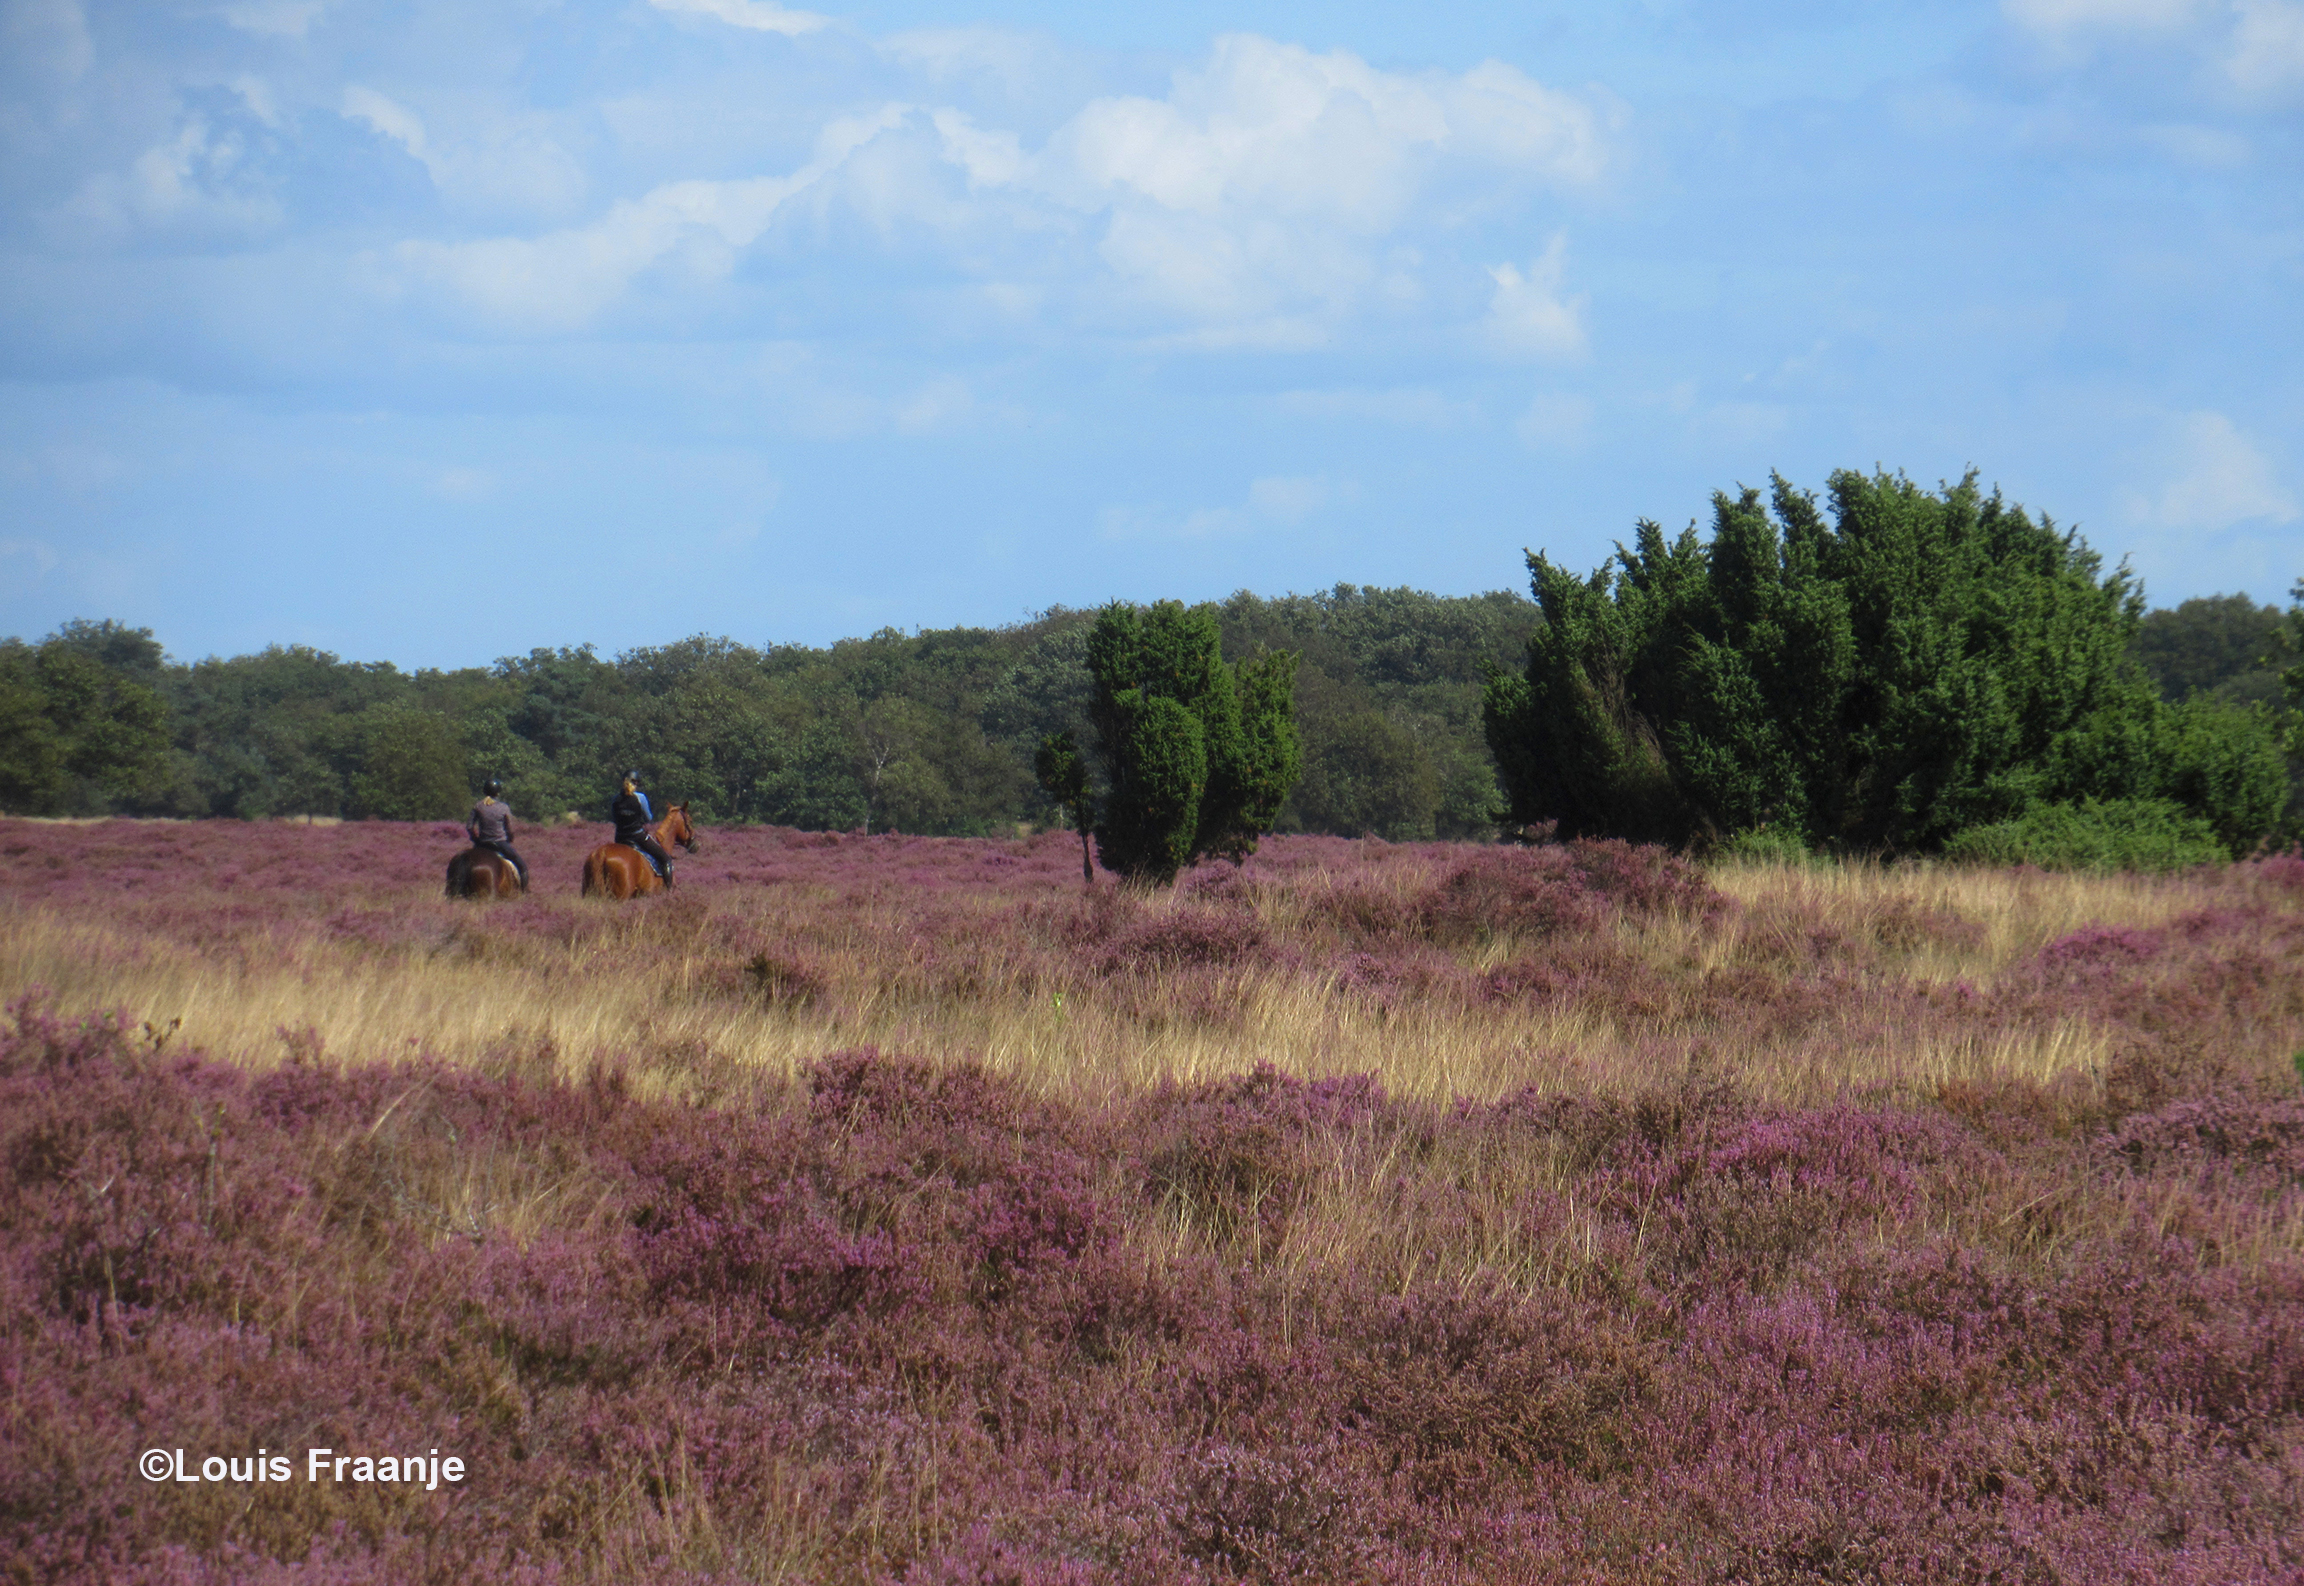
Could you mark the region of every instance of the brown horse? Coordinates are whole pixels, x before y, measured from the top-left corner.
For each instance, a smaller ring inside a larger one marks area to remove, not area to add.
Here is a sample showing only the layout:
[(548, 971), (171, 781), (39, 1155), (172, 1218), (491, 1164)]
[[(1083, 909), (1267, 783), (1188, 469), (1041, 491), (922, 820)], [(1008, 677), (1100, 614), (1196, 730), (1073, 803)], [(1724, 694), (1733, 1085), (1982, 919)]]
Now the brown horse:
[(451, 899), (468, 898), (505, 898), (518, 896), (522, 890), (519, 874), (511, 862), (490, 849), (474, 846), (457, 854), (449, 861), (446, 874), (446, 896)]
[[(585, 896), (604, 895), (619, 901), (665, 889), (648, 857), (634, 847), (612, 843), (597, 846), (586, 859), (581, 890)], [(661, 844), (677, 843), (688, 852), (695, 853), (698, 845), (685, 803), (672, 805), (667, 814), (646, 829)]]

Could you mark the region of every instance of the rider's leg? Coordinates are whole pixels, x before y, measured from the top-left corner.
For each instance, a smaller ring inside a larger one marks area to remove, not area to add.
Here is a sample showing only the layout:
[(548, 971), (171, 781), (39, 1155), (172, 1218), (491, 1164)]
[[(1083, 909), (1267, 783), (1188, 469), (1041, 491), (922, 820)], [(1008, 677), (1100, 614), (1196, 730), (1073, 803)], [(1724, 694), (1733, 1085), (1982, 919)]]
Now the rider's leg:
[(663, 881), (669, 886), (672, 876), (672, 863), (670, 855), (653, 836), (644, 836), (631, 845), (648, 856)]
[(527, 890), (529, 882), (528, 867), (510, 842), (489, 845), (512, 865), (518, 874), (522, 892)]

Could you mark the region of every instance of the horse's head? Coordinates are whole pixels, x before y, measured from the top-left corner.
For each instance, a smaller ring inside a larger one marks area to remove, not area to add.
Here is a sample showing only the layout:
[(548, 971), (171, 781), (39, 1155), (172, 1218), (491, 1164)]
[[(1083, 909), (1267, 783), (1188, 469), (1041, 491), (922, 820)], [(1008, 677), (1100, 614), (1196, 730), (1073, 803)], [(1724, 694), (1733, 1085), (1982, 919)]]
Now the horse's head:
[(661, 838), (677, 843), (686, 851), (692, 853), (698, 850), (695, 828), (689, 818), (686, 803), (682, 802), (671, 807), (661, 829)]

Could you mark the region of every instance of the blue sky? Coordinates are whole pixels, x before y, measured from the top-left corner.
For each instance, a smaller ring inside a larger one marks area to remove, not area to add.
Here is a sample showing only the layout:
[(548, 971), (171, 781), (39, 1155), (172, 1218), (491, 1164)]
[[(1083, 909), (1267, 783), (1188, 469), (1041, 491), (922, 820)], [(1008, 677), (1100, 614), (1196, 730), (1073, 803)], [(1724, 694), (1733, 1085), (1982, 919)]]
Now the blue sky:
[(1019, 618), (1047, 605), (1403, 583), (1450, 593), (1524, 586), (1523, 548), (1589, 567), (1643, 515), (1677, 528), (1723, 487), (1882, 465), (1931, 484), (1970, 468), (2139, 571), (2155, 604), (2233, 590), (2283, 604), (2304, 557), (2304, 0), (1780, 0), (1408, 5), (899, 0), (808, 12), (762, 0), (0, 0), (0, 632), (35, 636), (76, 615), (149, 624), (181, 659), (290, 641), (410, 665), (465, 665), (547, 644), (625, 648), (709, 630), (756, 644)]

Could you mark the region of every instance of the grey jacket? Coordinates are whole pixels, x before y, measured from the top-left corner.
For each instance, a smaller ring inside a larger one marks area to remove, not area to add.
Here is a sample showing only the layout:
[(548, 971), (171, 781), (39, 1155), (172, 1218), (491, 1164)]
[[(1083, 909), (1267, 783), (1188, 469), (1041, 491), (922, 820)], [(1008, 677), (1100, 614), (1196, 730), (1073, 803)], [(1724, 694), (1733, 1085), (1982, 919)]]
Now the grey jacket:
[(484, 846), (510, 842), (512, 838), (512, 816), (508, 804), (494, 799), (484, 799), (475, 805), (467, 823), (467, 830), (476, 844)]

